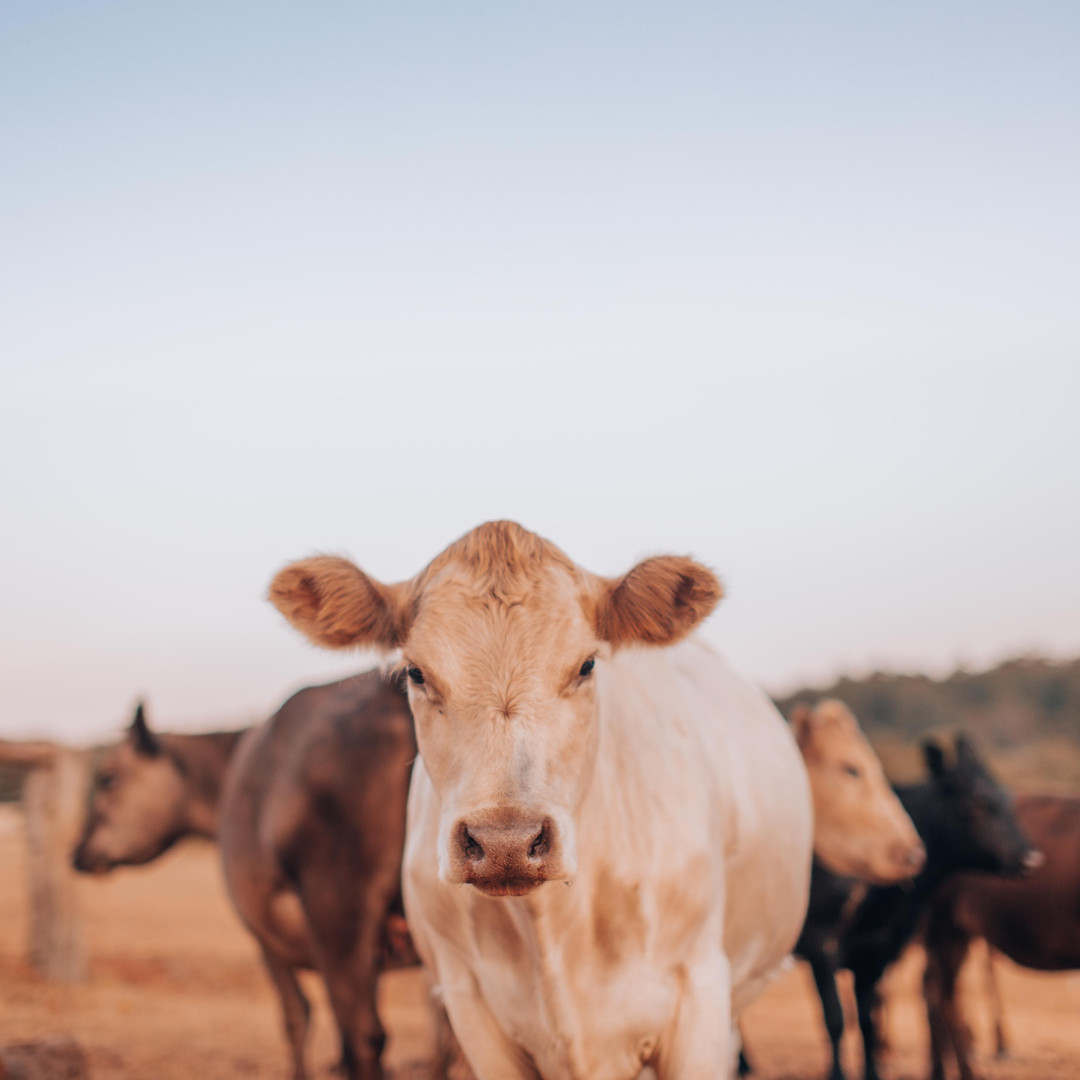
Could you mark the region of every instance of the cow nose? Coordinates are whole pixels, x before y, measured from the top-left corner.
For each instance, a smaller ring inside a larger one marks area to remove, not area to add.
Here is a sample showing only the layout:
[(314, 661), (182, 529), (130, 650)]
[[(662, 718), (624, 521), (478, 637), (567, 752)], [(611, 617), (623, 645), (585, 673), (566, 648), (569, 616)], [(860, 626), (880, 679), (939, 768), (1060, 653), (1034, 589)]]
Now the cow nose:
[(523, 816), (511, 813), (487, 812), (459, 822), (456, 831), (458, 879), (476, 886), (490, 895), (521, 895), (547, 879), (557, 847), (557, 829), (550, 817)]
[(1035, 849), (1030, 849), (1024, 855), (1022, 859), (1022, 863), (1024, 870), (1029, 872), (1037, 869), (1043, 865), (1045, 861), (1045, 857), (1042, 851)]
[(924, 865), (926, 860), (926, 852), (924, 846), (920, 843), (913, 844), (907, 843), (897, 843), (890, 848), (890, 857), (893, 863), (899, 867), (910, 870), (913, 874), (918, 873)]
[(462, 852), (466, 861), (475, 865), (487, 864), (493, 869), (503, 865), (510, 866), (539, 861), (551, 850), (552, 830), (551, 820), (546, 818), (539, 822), (509, 825), (475, 824), (462, 823), (460, 834)]

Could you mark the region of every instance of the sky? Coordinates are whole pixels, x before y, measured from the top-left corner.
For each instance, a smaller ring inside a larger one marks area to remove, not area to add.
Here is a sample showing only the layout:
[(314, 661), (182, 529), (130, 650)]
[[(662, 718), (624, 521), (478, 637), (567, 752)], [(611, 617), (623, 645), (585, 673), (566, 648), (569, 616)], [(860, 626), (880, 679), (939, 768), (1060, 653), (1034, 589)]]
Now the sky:
[(264, 598), (280, 565), (318, 550), (348, 555), (381, 580), (407, 579), (455, 537), (488, 518), (513, 518), (553, 540), (588, 569), (616, 575), (653, 552), (693, 553), (720, 573), (728, 595), (703, 631), (745, 674), (775, 692), (878, 668), (939, 673), (1024, 652), (1079, 655), (1080, 199), (1080, 9), (1070, 4), (409, 3), (42, 3), (0, 6), (0, 737), (46, 736), (82, 744), (117, 734), (141, 696), (158, 726), (190, 730), (259, 720), (299, 686), (359, 671), (371, 657), (322, 653), (300, 640)]

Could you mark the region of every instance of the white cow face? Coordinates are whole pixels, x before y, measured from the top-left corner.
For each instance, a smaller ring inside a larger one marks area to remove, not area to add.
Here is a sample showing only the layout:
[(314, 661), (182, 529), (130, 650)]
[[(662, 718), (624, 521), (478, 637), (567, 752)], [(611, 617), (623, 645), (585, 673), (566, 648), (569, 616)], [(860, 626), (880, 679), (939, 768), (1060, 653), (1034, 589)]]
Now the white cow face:
[(714, 574), (690, 559), (665, 556), (644, 561), (620, 579), (604, 579), (580, 569), (551, 544), (511, 523), (482, 525), (447, 549), (413, 580), (395, 586), (381, 585), (344, 560), (322, 557), (291, 565), (276, 577), (270, 596), (282, 612), (312, 639), (324, 645), (371, 644), (401, 649), (421, 754), (441, 806), (438, 852), (439, 875), (447, 882), (471, 884), (490, 896), (522, 896), (547, 881), (568, 881), (576, 871), (575, 813), (589, 781), (598, 742), (597, 692), (610, 651), (624, 644), (670, 644), (685, 635), (712, 610), (722, 593)]
[(489, 895), (521, 895), (546, 880), (570, 880), (576, 871), (574, 815), (592, 769), (597, 741), (596, 669), (609, 649), (598, 636), (576, 575), (552, 564), (502, 590), (487, 590), (457, 563), (443, 570), (427, 590), (403, 650), (419, 746), (440, 804), (439, 867), (443, 881), (472, 884)]

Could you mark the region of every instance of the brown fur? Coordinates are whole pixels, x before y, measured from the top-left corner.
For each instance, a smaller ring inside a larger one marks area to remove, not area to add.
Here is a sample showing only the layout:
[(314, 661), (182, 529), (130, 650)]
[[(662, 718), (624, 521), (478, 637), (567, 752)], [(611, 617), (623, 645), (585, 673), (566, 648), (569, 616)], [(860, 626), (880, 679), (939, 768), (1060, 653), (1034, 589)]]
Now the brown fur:
[(931, 1071), (934, 1078), (944, 1078), (947, 1057), (954, 1054), (962, 1080), (973, 1079), (970, 1033), (959, 1008), (957, 979), (972, 942), (981, 937), (1015, 962), (1037, 970), (1056, 971), (1080, 969), (1080, 798), (1029, 794), (1015, 798), (1015, 815), (1029, 838), (1042, 853), (1045, 862), (1024, 878), (1003, 879), (969, 874), (954, 879), (933, 901), (926, 928), (927, 965), (924, 984), (931, 1029)]
[(430, 562), (416, 579), (419, 591), (430, 584), (445, 567), (455, 563), (465, 567), (476, 584), (496, 599), (513, 600), (522, 580), (534, 577), (551, 565), (572, 573), (577, 569), (572, 561), (554, 544), (511, 521), (495, 521), (480, 525), (450, 545)]
[(315, 643), (328, 648), (346, 648), (358, 645), (368, 645), (390, 649), (399, 645), (408, 632), (409, 618), (402, 586), (386, 586), (370, 577), (346, 559), (334, 556), (315, 556), (292, 564), (278, 573), (271, 584), (269, 598), (288, 620)]
[(312, 967), (323, 977), (342, 1038), (342, 1073), (350, 1080), (375, 1080), (383, 1075), (379, 1061), (384, 1037), (376, 1010), (375, 991), (380, 969), (415, 962), (415, 955), (393, 956), (405, 939), (400, 896), (400, 872), (405, 826), (405, 804), (415, 745), (411, 715), (401, 686), (373, 672), (296, 693), (271, 719), (251, 731), (238, 752), (223, 794), (221, 842), (226, 881), (239, 915), (257, 939), (282, 1002), (292, 1053), (295, 1080), (305, 1078), (304, 1047), (309, 1012), (295, 970)]
[(607, 965), (615, 967), (623, 957), (640, 953), (645, 949), (648, 930), (648, 924), (641, 907), (639, 885), (626, 886), (614, 879), (613, 872), (607, 867), (602, 867), (598, 874), (596, 888), (605, 901), (595, 907), (593, 918), (593, 943), (602, 961)]
[(645, 560), (622, 577), (610, 582), (597, 607), (596, 618), (598, 636), (616, 646), (638, 643), (669, 645), (681, 640), (712, 612), (724, 594), (721, 584), (712, 572), (687, 557), (659, 556)]

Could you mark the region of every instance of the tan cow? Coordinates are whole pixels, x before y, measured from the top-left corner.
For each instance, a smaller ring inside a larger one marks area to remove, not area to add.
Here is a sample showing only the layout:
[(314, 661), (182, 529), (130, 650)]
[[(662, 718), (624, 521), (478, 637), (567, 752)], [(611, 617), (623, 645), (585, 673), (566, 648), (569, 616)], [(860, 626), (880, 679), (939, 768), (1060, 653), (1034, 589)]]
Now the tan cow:
[(765, 696), (738, 678), (708, 646), (688, 636), (716, 605), (722, 593), (714, 574), (688, 558), (665, 556), (645, 560), (619, 579), (603, 579), (578, 567), (555, 546), (512, 523), (497, 522), (472, 530), (408, 582), (385, 586), (342, 558), (316, 557), (285, 568), (274, 581), (270, 596), (281, 611), (314, 642), (331, 647), (370, 646), (402, 650), (421, 754), (411, 784), (404, 876), (407, 912), (416, 945), (441, 987), (455, 1031), (479, 1080), (631, 1080), (649, 1063), (662, 1080), (727, 1077), (732, 1049), (730, 1018), (757, 996), (777, 972), (799, 934), (806, 908), (811, 858), (811, 804), (806, 772), (790, 730)]
[(220, 823), (219, 800), (226, 770), (243, 731), (217, 732), (189, 735), (155, 732), (148, 725), (143, 704), (139, 703), (124, 740), (104, 752), (96, 769), (89, 796), (84, 827), (73, 856), (74, 869), (87, 873), (105, 873), (122, 865), (141, 865), (152, 861), (188, 835), (216, 839)]
[(851, 711), (839, 700), (825, 699), (812, 709), (800, 704), (791, 712), (791, 724), (806, 764), (812, 792), (814, 811), (814, 851), (817, 858), (832, 872), (879, 884), (891, 884), (913, 877), (925, 863), (925, 851), (914, 826), (885, 777), (882, 766)]

